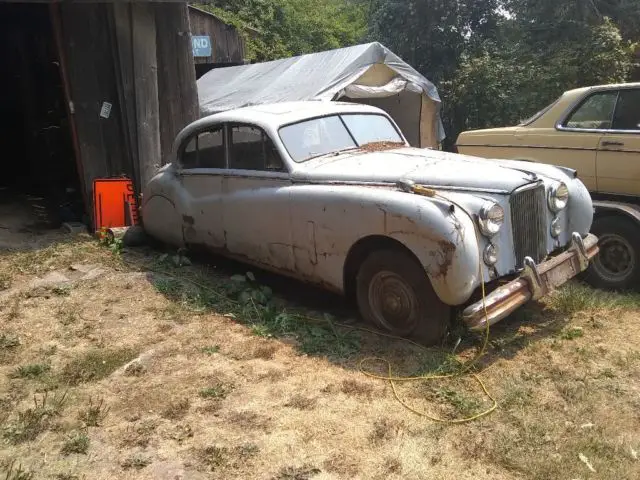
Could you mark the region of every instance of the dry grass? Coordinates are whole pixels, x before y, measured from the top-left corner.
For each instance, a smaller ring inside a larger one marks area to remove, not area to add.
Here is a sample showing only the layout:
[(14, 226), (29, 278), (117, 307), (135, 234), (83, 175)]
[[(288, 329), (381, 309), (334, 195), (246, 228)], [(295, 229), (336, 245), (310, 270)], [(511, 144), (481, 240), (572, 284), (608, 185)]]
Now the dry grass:
[[(466, 336), (454, 356), (449, 352), (427, 352), (398, 341), (343, 330), (334, 325), (304, 322), (294, 315), (297, 307), (285, 302), (286, 313), (264, 309), (245, 309), (181, 280), (188, 277), (224, 293), (225, 286), (200, 267), (170, 268), (171, 277), (139, 274), (126, 260), (159, 264), (157, 254), (135, 253), (118, 257), (85, 238), (71, 243), (52, 243), (42, 250), (0, 256), (0, 280), (9, 286), (0, 298), (0, 477), (15, 480), (37, 478), (144, 479), (148, 478), (381, 479), (413, 478), (502, 480), (521, 479), (640, 479), (640, 431), (637, 427), (640, 404), (640, 335), (636, 329), (640, 303), (637, 295), (612, 295), (573, 285), (495, 327), (479, 374), (500, 405), (492, 415), (461, 425), (438, 424), (409, 412), (396, 402), (388, 384), (359, 374), (359, 361), (375, 355), (389, 359), (397, 376), (454, 371), (477, 351), (479, 338)], [(451, 419), (478, 413), (490, 405), (475, 382), (466, 379), (397, 383), (400, 398), (419, 411)], [(31, 291), (27, 286), (35, 276), (83, 262), (103, 265), (107, 272), (98, 279), (62, 287)], [(128, 375), (122, 367), (139, 355), (140, 375)], [(387, 366), (370, 361), (366, 367), (385, 375)]]

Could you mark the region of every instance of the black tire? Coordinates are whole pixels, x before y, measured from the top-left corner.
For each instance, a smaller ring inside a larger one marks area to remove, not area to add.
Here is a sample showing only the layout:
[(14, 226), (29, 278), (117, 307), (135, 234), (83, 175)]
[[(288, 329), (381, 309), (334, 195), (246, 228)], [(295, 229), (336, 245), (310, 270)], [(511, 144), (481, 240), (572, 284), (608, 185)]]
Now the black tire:
[(440, 341), (446, 333), (450, 323), (452, 309), (438, 298), (422, 266), (410, 255), (400, 250), (380, 250), (370, 254), (361, 265), (356, 278), (356, 292), (358, 307), (363, 318), (390, 334), (398, 336), (412, 338), (426, 345), (431, 345)]
[(595, 218), (591, 232), (598, 237), (600, 252), (592, 261), (586, 273), (585, 280), (593, 287), (610, 290), (624, 290), (636, 287), (640, 282), (640, 227), (630, 219), (614, 216)]

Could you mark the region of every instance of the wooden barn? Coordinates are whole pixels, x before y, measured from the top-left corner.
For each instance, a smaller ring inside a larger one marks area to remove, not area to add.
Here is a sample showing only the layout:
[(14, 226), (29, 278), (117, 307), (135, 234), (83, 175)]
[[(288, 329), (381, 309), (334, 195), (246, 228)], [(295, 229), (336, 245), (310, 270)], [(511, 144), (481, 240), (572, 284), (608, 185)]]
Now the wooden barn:
[(0, 137), (3, 173), (0, 177), (0, 206), (7, 210), (33, 204), (52, 226), (68, 221), (82, 221), (93, 227), (93, 182), (95, 178), (126, 176), (133, 180), (137, 192), (169, 155), (174, 137), (179, 130), (198, 116), (198, 107), (195, 70), (187, 4), (181, 1), (146, 2), (108, 1), (102, 2), (77, 0), (73, 2), (42, 1), (0, 3), (0, 55), (3, 65), (0, 101)]
[(245, 64), (245, 49), (244, 38), (237, 28), (226, 23), (215, 15), (190, 4), (188, 8), (191, 29), (196, 77), (199, 78), (208, 71), (214, 68)]

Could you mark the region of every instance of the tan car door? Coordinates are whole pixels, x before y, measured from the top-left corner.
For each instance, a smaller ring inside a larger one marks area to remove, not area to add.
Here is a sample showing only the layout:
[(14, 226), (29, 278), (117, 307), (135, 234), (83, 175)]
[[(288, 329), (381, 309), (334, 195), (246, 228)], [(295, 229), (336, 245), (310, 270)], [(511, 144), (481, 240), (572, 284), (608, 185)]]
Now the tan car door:
[(555, 146), (554, 154), (557, 155), (555, 161), (544, 162), (565, 166), (576, 170), (580, 178), (590, 191), (599, 191), (597, 168), (597, 153), (603, 134), (610, 128), (618, 94), (617, 91), (602, 91), (591, 94), (579, 103), (561, 124), (557, 126), (557, 132), (546, 137), (548, 147)]
[(640, 89), (622, 89), (619, 93), (618, 100), (613, 118), (612, 128), (601, 137), (597, 154), (598, 192), (631, 195), (640, 195)]

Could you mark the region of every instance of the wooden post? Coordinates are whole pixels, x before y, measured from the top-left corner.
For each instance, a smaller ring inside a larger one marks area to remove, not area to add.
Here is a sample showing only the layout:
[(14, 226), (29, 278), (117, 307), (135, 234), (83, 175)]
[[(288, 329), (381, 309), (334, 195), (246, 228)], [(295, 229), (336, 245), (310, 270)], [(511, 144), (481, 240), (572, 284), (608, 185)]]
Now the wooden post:
[(121, 107), (120, 112), (126, 146), (132, 165), (134, 190), (136, 194), (140, 194), (140, 165), (138, 157), (138, 147), (136, 123), (136, 111), (134, 83), (134, 63), (132, 47), (132, 35), (133, 27), (132, 20), (131, 3), (115, 3), (111, 6), (113, 10), (113, 22), (111, 30), (113, 34), (112, 41), (115, 60), (114, 65), (116, 72), (118, 92)]
[(140, 176), (140, 188), (142, 189), (151, 178), (161, 161), (161, 155), (159, 125), (159, 110), (156, 44), (156, 26), (153, 4), (133, 3), (131, 7), (132, 17), (132, 37), (136, 118), (137, 147)]
[(156, 16), (157, 34), (158, 81), (160, 104), (160, 127), (162, 158), (162, 164), (170, 163), (172, 146), (175, 137), (181, 129), (199, 117), (199, 110), (194, 61), (192, 53), (188, 12), (187, 5), (183, 3), (155, 3), (154, 7)]
[(80, 183), (84, 205), (88, 215), (91, 219), (92, 205), (90, 199), (88, 198), (84, 168), (81, 156), (81, 152), (79, 143), (75, 117), (71, 107), (72, 103), (71, 89), (69, 84), (67, 60), (63, 43), (60, 7), (56, 2), (50, 5), (50, 15), (57, 53), (60, 66), (59, 69), (63, 86), (65, 101), (65, 109), (67, 113), (71, 134), (72, 145), (75, 157), (75, 161)]

